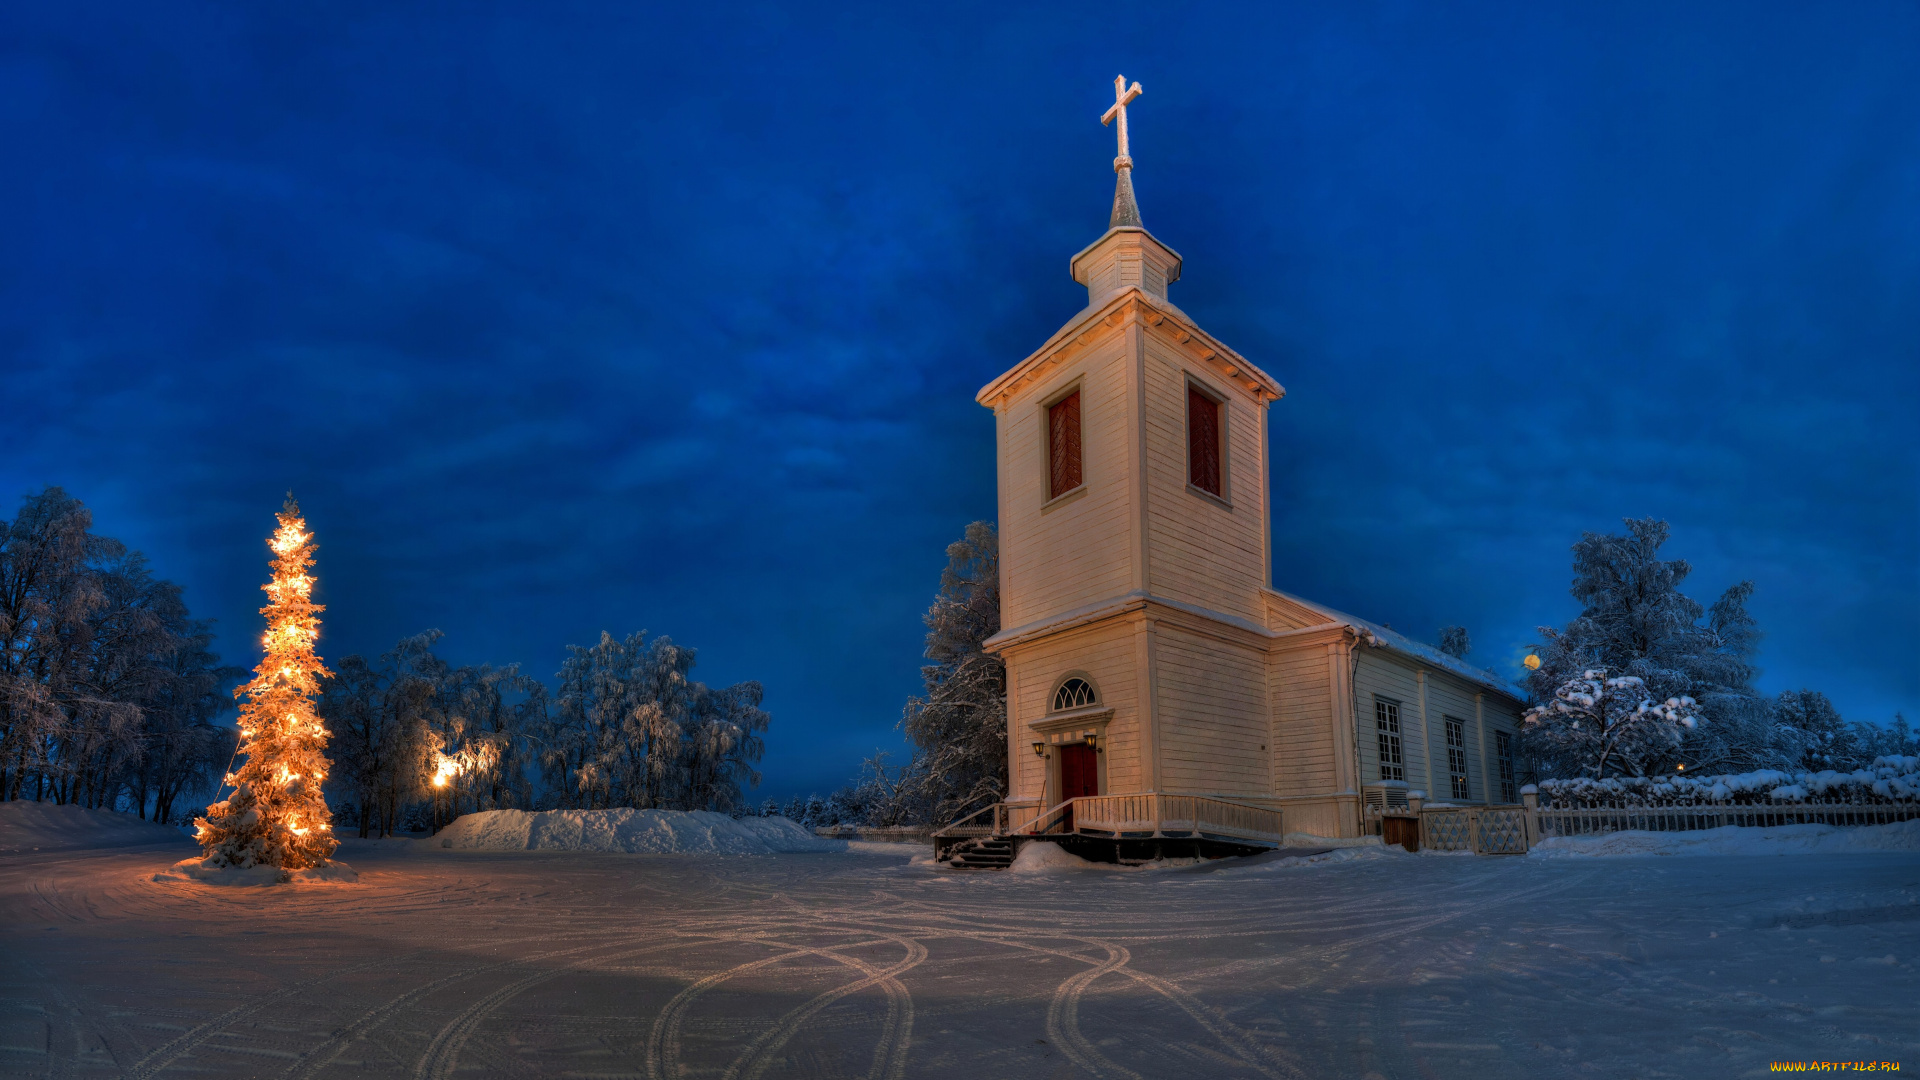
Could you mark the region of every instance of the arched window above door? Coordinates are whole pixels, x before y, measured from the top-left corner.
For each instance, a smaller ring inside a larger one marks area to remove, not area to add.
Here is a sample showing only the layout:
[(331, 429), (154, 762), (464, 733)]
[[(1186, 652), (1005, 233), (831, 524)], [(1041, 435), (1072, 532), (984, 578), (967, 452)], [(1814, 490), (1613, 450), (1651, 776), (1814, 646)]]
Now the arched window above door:
[(1063, 681), (1054, 693), (1050, 711), (1059, 712), (1098, 704), (1097, 692), (1089, 681), (1075, 675)]

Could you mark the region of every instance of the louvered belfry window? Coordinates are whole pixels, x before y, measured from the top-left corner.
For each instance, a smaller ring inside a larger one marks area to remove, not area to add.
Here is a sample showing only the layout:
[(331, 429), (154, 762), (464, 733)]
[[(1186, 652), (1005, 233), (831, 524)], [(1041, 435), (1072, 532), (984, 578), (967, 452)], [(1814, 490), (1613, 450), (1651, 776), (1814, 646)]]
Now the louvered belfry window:
[(1080, 392), (1076, 390), (1048, 408), (1049, 432), (1048, 454), (1049, 472), (1049, 498), (1056, 497), (1080, 486), (1082, 482), (1082, 457)]
[(1222, 495), (1221, 468), (1220, 405), (1191, 384), (1188, 389), (1189, 479), (1192, 486), (1215, 496)]

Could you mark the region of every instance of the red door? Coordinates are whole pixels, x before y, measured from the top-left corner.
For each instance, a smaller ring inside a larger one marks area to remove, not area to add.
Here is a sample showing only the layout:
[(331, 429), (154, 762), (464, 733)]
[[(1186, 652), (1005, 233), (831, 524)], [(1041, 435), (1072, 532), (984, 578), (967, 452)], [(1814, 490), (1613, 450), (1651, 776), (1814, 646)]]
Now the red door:
[(1061, 776), (1063, 800), (1098, 794), (1098, 776), (1096, 752), (1092, 747), (1081, 742), (1061, 746)]
[[(1061, 797), (1063, 801), (1084, 796), (1098, 795), (1098, 773), (1096, 751), (1090, 746), (1083, 743), (1061, 745)], [(1073, 830), (1072, 808), (1068, 807), (1063, 824), (1068, 831)]]

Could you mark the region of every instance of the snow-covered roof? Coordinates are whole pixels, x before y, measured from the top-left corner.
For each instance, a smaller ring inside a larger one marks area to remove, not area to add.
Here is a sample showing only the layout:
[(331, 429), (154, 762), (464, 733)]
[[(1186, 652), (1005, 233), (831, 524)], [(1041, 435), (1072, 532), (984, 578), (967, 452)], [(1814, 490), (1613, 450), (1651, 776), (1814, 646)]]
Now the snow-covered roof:
[(1381, 624), (1342, 612), (1324, 605), (1274, 588), (1272, 592), (1292, 603), (1320, 614), (1331, 622), (1344, 622), (1379, 647), (1388, 648), (1433, 667), (1445, 670), (1471, 683), (1524, 702), (1524, 690), (1516, 684), (1492, 672), (1451, 656), (1430, 645), (1410, 638)]

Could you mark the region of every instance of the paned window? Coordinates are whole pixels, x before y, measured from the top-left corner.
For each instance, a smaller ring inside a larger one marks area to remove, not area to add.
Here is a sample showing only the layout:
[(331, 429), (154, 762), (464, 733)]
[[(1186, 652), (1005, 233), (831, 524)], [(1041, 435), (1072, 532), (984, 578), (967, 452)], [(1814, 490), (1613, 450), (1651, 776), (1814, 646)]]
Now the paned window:
[(1465, 800), (1471, 798), (1464, 733), (1464, 721), (1447, 716), (1444, 720), (1451, 793), (1451, 798)]
[(1188, 386), (1189, 481), (1192, 486), (1215, 496), (1222, 496), (1221, 405), (1193, 386)]
[(1379, 757), (1379, 773), (1382, 780), (1405, 780), (1398, 702), (1376, 697), (1376, 722)]
[(1078, 389), (1048, 408), (1049, 439), (1048, 444), (1049, 486), (1048, 498), (1053, 498), (1079, 487), (1083, 483), (1082, 460), (1081, 397)]
[(1498, 765), (1501, 801), (1508, 804), (1518, 802), (1514, 755), (1514, 736), (1508, 732), (1496, 732), (1496, 754)]
[(1096, 704), (1097, 698), (1093, 687), (1084, 679), (1075, 677), (1068, 679), (1060, 685), (1054, 696), (1052, 710), (1056, 712)]

